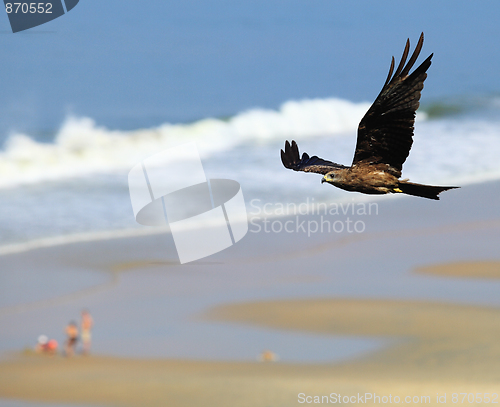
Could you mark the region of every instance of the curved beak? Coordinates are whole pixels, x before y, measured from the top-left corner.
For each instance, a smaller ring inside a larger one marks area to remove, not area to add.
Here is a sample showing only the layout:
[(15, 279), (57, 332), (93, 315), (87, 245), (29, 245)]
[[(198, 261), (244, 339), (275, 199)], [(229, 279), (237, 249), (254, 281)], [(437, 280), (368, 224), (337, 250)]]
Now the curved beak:
[(324, 176), (321, 181), (321, 183), (327, 182), (326, 181), (325, 177)]

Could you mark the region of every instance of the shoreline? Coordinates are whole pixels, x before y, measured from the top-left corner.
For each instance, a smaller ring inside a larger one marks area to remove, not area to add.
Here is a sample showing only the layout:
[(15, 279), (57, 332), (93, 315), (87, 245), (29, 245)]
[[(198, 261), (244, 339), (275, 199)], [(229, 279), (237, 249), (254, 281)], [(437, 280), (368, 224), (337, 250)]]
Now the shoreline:
[[(140, 226), (136, 228), (113, 229), (69, 234), (38, 238), (22, 242), (8, 243), (0, 246), (0, 256), (7, 256), (13, 254), (27, 252), (33, 250), (89, 242), (95, 242), (118, 239), (140, 237), (170, 233), (170, 227), (160, 227)], [(276, 213), (264, 213), (265, 216), (258, 217), (259, 221), (264, 218), (271, 219), (290, 218), (298, 215), (308, 217), (322, 214), (314, 211), (323, 211), (323, 206), (336, 205), (340, 208), (338, 215), (350, 215), (355, 210), (349, 205), (379, 205), (396, 206), (401, 199), (408, 199), (407, 196), (393, 195), (389, 196), (358, 196), (349, 194), (343, 199), (336, 198), (333, 202), (318, 201), (314, 203), (314, 198), (310, 202), (308, 197), (305, 213), (300, 208), (307, 202), (297, 203), (286, 203), (272, 202), (274, 206), (284, 207), (288, 205), (295, 208), (294, 213), (283, 213), (280, 208)], [(475, 182), (465, 183), (461, 188), (468, 187), (482, 189), (500, 188), (500, 179), (494, 178)], [(247, 203), (247, 211), (250, 218), (254, 215), (258, 216), (262, 214), (249, 212), (252, 200)], [(422, 200), (422, 198), (411, 197), (410, 199)], [(416, 203), (410, 203), (411, 208)]]

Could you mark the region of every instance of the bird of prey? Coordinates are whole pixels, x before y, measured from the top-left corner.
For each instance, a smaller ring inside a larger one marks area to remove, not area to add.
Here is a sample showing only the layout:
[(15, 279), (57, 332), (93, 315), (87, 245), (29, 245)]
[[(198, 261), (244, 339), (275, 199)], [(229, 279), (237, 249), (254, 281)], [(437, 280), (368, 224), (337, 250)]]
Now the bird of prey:
[(359, 124), (356, 149), (351, 167), (334, 163), (305, 153), (300, 157), (298, 147), (295, 141), (285, 143), (285, 151), (281, 150), (281, 159), (284, 166), (292, 170), (323, 174), (322, 183), (326, 182), (344, 190), (372, 194), (400, 193), (437, 200), (441, 192), (459, 187), (425, 185), (408, 182), (408, 179), (400, 179), (403, 164), (408, 156), (413, 142), (413, 136), (415, 116), (424, 82), (427, 76), (426, 72), (431, 64), (432, 54), (417, 68), (410, 75), (410, 71), (418, 57), (423, 44), (423, 32), (415, 49), (407, 64), (405, 65), (409, 53), (410, 43), (408, 39), (400, 62), (393, 76), (395, 61), (393, 56), (388, 76), (380, 93)]

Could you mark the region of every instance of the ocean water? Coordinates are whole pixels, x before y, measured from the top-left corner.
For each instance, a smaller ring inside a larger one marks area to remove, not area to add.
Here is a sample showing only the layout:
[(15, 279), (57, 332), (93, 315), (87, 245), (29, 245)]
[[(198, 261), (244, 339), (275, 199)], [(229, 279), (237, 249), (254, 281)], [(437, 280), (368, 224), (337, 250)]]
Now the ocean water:
[(354, 153), (357, 124), (381, 88), (392, 55), (399, 56), (408, 36), (413, 46), (422, 30), (426, 37), (420, 61), (434, 51), (434, 58), (424, 90), (416, 128), (414, 145), (403, 174), (415, 182), (464, 185), (499, 178), (500, 118), (500, 57), (494, 52), (500, 32), (496, 17), (500, 11), (499, 2), (487, 1), (480, 7), (470, 4), (423, 1), (419, 7), (390, 0), (381, 5), (363, 1), (335, 2), (320, 0), (312, 4), (303, 0), (229, 1), (144, 2), (111, 0), (104, 2), (81, 2), (71, 13), (42, 26), (15, 35), (9, 32), (8, 19), (0, 18), (0, 52), (4, 55), (0, 72), (3, 78), (0, 107), (0, 246), (50, 237), (136, 228), (128, 193), (127, 172), (141, 159), (174, 145), (196, 141), (207, 177), (239, 180), (247, 203), (329, 201), (373, 198), (350, 194), (320, 183), (319, 175), (293, 173), (282, 166), (278, 155), (286, 140), (296, 139), (302, 151), (348, 165)]
[[(349, 193), (320, 183), (321, 175), (296, 173), (282, 167), (279, 154), (285, 140), (297, 140), (300, 150), (345, 164), (350, 164), (355, 146), (357, 124), (369, 106), (368, 102), (357, 103), (336, 98), (286, 101), (278, 110), (252, 109), (226, 119), (207, 118), (187, 124), (166, 123), (156, 127), (125, 131), (99, 126), (92, 118), (68, 117), (51, 142), (38, 141), (29, 134), (17, 133), (10, 136), (0, 154), (0, 244), (4, 245), (48, 237), (134, 228), (141, 228), (134, 219), (128, 191), (127, 176), (129, 170), (140, 160), (167, 148), (187, 142), (195, 142), (201, 156), (205, 172), (209, 178), (229, 178), (240, 182), (248, 206), (262, 206), (268, 203), (304, 202), (308, 199), (317, 201), (346, 201), (371, 198)], [(500, 178), (500, 169), (497, 158), (500, 154), (500, 122), (497, 118), (500, 100), (492, 97), (482, 108), (434, 117), (431, 109), (422, 111), (417, 118), (414, 146), (404, 167), (403, 176), (417, 182), (460, 186)]]

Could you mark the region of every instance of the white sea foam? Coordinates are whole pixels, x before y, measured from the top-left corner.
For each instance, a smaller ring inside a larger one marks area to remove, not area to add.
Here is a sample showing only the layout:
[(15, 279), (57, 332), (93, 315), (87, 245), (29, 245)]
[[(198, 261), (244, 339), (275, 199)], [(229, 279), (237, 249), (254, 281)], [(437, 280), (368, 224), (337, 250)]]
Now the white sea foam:
[(137, 228), (100, 231), (96, 232), (78, 233), (35, 239), (24, 242), (7, 244), (0, 246), (0, 256), (14, 254), (23, 253), (32, 250), (78, 243), (117, 239), (150, 235), (168, 233), (169, 227), (157, 227), (155, 228)]
[[(274, 175), (268, 182), (268, 188), (279, 187), (290, 175), (286, 171), (280, 172), (278, 140), (280, 145), (286, 140), (296, 139), (307, 153), (346, 164), (352, 159), (357, 125), (370, 105), (332, 98), (285, 102), (278, 110), (255, 109), (243, 112), (227, 120), (208, 118), (189, 124), (164, 124), (154, 128), (131, 131), (110, 130), (96, 124), (92, 119), (70, 117), (64, 122), (52, 143), (40, 143), (25, 134), (15, 134), (10, 137), (0, 155), (0, 188), (51, 180), (57, 180), (94, 174), (126, 173), (140, 160), (164, 149), (190, 141), (195, 141), (204, 162), (208, 162), (211, 157), (220, 157), (220, 153), (232, 150), (225, 158), (224, 163), (214, 163), (215, 167), (230, 163), (233, 179), (247, 178), (247, 185), (255, 181), (256, 185), (272, 170)], [(497, 162), (500, 151), (500, 121), (490, 114), (484, 116), (464, 115), (427, 120), (424, 112), (417, 117), (423, 119), (417, 124), (412, 152), (405, 165), (404, 175), (417, 182), (462, 183), (478, 182), (500, 178), (500, 167)], [(487, 104), (489, 111), (498, 105), (498, 100), (494, 99)], [(250, 150), (236, 151), (242, 145), (255, 147)], [(302, 178), (296, 177), (296, 187), (300, 187)], [(304, 185), (309, 185), (304, 177)]]
[(226, 121), (212, 118), (204, 119), (191, 124), (165, 124), (155, 128), (132, 131), (123, 131), (111, 130), (98, 126), (91, 118), (82, 118), (70, 117), (64, 122), (53, 143), (40, 143), (25, 134), (14, 134), (7, 140), (4, 151), (0, 153), (0, 187), (79, 176), (94, 173), (106, 173), (127, 170), (144, 157), (169, 147), (190, 141), (195, 141), (201, 154), (205, 158), (216, 152), (228, 150), (244, 142), (263, 142), (279, 139), (298, 137), (302, 138), (328, 134), (333, 135), (355, 130), (361, 117), (369, 107), (369, 103), (355, 103), (334, 98), (285, 102), (279, 110), (253, 109), (239, 114)]
[[(76, 243), (92, 242), (110, 240), (170, 233), (171, 231), (170, 226), (157, 226), (155, 227), (141, 227), (121, 229), (95, 231), (91, 232), (76, 233), (39, 238), (15, 243), (0, 245), (0, 256), (27, 252), (33, 250), (68, 245)], [(218, 225), (218, 221), (208, 220), (194, 226), (191, 224), (176, 227), (180, 230), (193, 230), (213, 227)], [(233, 224), (247, 223), (248, 219), (246, 214), (234, 217)]]
[(416, 182), (445, 183), (459, 185), (488, 181), (500, 178), (500, 165), (498, 161), (500, 154), (500, 121), (494, 121), (482, 119), (448, 119), (434, 120), (419, 124), (416, 128), (413, 147), (410, 155), (404, 167), (404, 176), (410, 177)]

